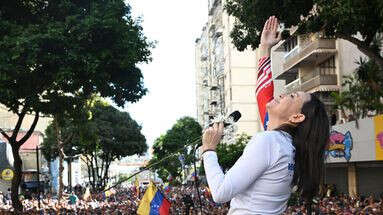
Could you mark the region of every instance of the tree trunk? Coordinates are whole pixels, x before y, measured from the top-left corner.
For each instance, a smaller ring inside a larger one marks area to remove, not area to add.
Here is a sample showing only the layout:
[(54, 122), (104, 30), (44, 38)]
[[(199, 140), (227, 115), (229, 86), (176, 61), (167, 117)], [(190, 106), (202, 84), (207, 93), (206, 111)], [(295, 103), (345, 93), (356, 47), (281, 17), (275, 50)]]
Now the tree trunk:
[(12, 144), (11, 142), (13, 156), (14, 158), (14, 167), (15, 173), (14, 177), (12, 181), (11, 190), (11, 196), (12, 204), (14, 208), (16, 214), (22, 214), (23, 208), (23, 206), (20, 201), (18, 196), (19, 190), (19, 186), (21, 182), (22, 176), (22, 162), (21, 158), (19, 154), (19, 150), (20, 146), (16, 145), (18, 144), (14, 142)]
[(94, 189), (93, 184), (91, 180), (91, 166), (90, 166), (88, 157), (85, 158), (87, 159), (80, 158), (86, 163), (88, 175), (88, 180), (89, 184), (93, 187), (91, 188)]
[(103, 189), (104, 189), (109, 181), (109, 177), (107, 176), (109, 176), (108, 172), (110, 164), (107, 160), (107, 163), (105, 165), (105, 170), (103, 178), (103, 184), (104, 182)]
[(104, 183), (104, 177), (103, 177), (105, 169), (104, 171), (104, 168), (105, 160), (103, 159), (101, 159), (102, 163), (101, 161), (101, 166), (100, 177), (102, 177), (102, 180), (101, 178), (103, 185)]
[(39, 112), (36, 112), (34, 119), (29, 129), (25, 135), (21, 139), (17, 141), (17, 136), (19, 132), (24, 118), (26, 113), (23, 109), (18, 115), (18, 120), (14, 129), (10, 137), (5, 131), (0, 128), (0, 132), (8, 141), (12, 148), (12, 152), (14, 159), (14, 163), (13, 167), (15, 171), (14, 172), (14, 176), (12, 180), (11, 191), (11, 196), (12, 204), (16, 214), (22, 214), (23, 207), (21, 203), (18, 198), (18, 191), (22, 176), (22, 162), (21, 158), (19, 154), (19, 150), (22, 144), (24, 144), (31, 136), (37, 124), (39, 117)]
[(92, 185), (94, 190), (95, 190), (97, 186), (96, 181), (96, 177), (95, 168), (93, 162), (93, 155), (91, 158), (91, 163), (90, 161), (91, 166), (92, 178)]
[(68, 163), (68, 182), (70, 193), (72, 190), (72, 158), (69, 158)]
[(95, 151), (94, 156), (95, 165), (96, 179), (97, 189), (101, 188), (100, 187), (100, 178), (101, 178), (100, 176), (98, 163), (97, 159), (97, 155)]
[(94, 184), (92, 180), (92, 176), (91, 169), (90, 165), (87, 165), (88, 171), (88, 176), (89, 184), (91, 185), (92, 189), (93, 191), (94, 189)]
[(58, 197), (59, 205), (61, 200), (63, 192), (63, 173), (64, 169), (63, 162), (65, 155), (63, 150), (63, 146), (61, 134), (61, 129), (58, 122), (58, 120), (56, 117), (56, 135), (58, 147), (59, 153), (59, 186)]
[(102, 160), (102, 166), (104, 167), (101, 167), (105, 170), (102, 173), (103, 176), (102, 177), (103, 188), (102, 186), (103, 190), (107, 184), (108, 168), (109, 170), (108, 160), (108, 156), (105, 156), (105, 159)]

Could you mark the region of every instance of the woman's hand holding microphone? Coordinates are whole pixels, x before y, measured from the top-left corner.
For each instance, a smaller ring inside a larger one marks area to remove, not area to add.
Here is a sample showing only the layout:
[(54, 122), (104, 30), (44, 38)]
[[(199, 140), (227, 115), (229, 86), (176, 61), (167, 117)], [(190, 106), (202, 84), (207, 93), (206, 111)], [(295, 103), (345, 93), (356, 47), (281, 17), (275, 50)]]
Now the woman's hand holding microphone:
[(202, 153), (206, 152), (207, 151), (215, 151), (217, 147), (217, 146), (221, 140), (223, 134), (224, 124), (225, 123), (221, 122), (219, 123), (214, 123), (214, 125), (205, 130), (204, 135), (203, 133), (202, 141), (203, 145), (202, 146)]

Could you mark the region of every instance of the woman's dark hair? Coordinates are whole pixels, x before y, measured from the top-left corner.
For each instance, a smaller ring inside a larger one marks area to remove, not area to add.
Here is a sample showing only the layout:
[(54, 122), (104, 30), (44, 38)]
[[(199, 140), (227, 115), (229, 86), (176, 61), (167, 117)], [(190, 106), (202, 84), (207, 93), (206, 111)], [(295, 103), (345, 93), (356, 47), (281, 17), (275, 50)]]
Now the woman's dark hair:
[(301, 112), (305, 117), (305, 120), (300, 123), (296, 126), (288, 125), (283, 125), (274, 130), (287, 132), (291, 135), (293, 144), (295, 148), (295, 168), (292, 185), (298, 187), (297, 192), (302, 195), (307, 204), (311, 208), (312, 199), (318, 194), (320, 185), (323, 181), (325, 162), (324, 164), (325, 158), (324, 153), (329, 140), (330, 127), (329, 120), (324, 104), (317, 98), (311, 94), (311, 99), (303, 104)]

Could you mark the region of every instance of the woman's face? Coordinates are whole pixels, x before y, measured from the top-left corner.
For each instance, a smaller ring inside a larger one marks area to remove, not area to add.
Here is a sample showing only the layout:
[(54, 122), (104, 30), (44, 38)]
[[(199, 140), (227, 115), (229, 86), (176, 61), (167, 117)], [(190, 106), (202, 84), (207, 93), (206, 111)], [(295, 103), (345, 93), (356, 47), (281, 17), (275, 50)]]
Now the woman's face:
[[(311, 95), (307, 93), (299, 91), (294, 93), (281, 95), (275, 98), (266, 105), (267, 110), (270, 116), (270, 117), (277, 118), (281, 121), (285, 122), (290, 121), (295, 123), (299, 123), (299, 122), (304, 120), (304, 115), (302, 120), (301, 118), (303, 117), (298, 115), (301, 114), (301, 111), (303, 104), (311, 99)], [(293, 121), (295, 120), (299, 120), (297, 122)]]

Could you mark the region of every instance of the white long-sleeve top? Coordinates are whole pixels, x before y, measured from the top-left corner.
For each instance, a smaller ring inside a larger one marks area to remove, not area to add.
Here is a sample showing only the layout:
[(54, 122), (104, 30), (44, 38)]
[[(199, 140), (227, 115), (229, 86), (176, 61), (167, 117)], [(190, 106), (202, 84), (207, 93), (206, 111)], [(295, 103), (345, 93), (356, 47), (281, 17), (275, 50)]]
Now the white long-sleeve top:
[(208, 184), (214, 201), (218, 203), (227, 202), (231, 200), (229, 214), (231, 215), (264, 214), (280, 214), (284, 212), (287, 206), (287, 202), (291, 192), (291, 184), (294, 172), (294, 162), (295, 150), (290, 135), (286, 133), (277, 131), (265, 131), (254, 136), (246, 146), (242, 155), (228, 172), (224, 174), (218, 163), (217, 153), (210, 151), (203, 154), (204, 166)]

